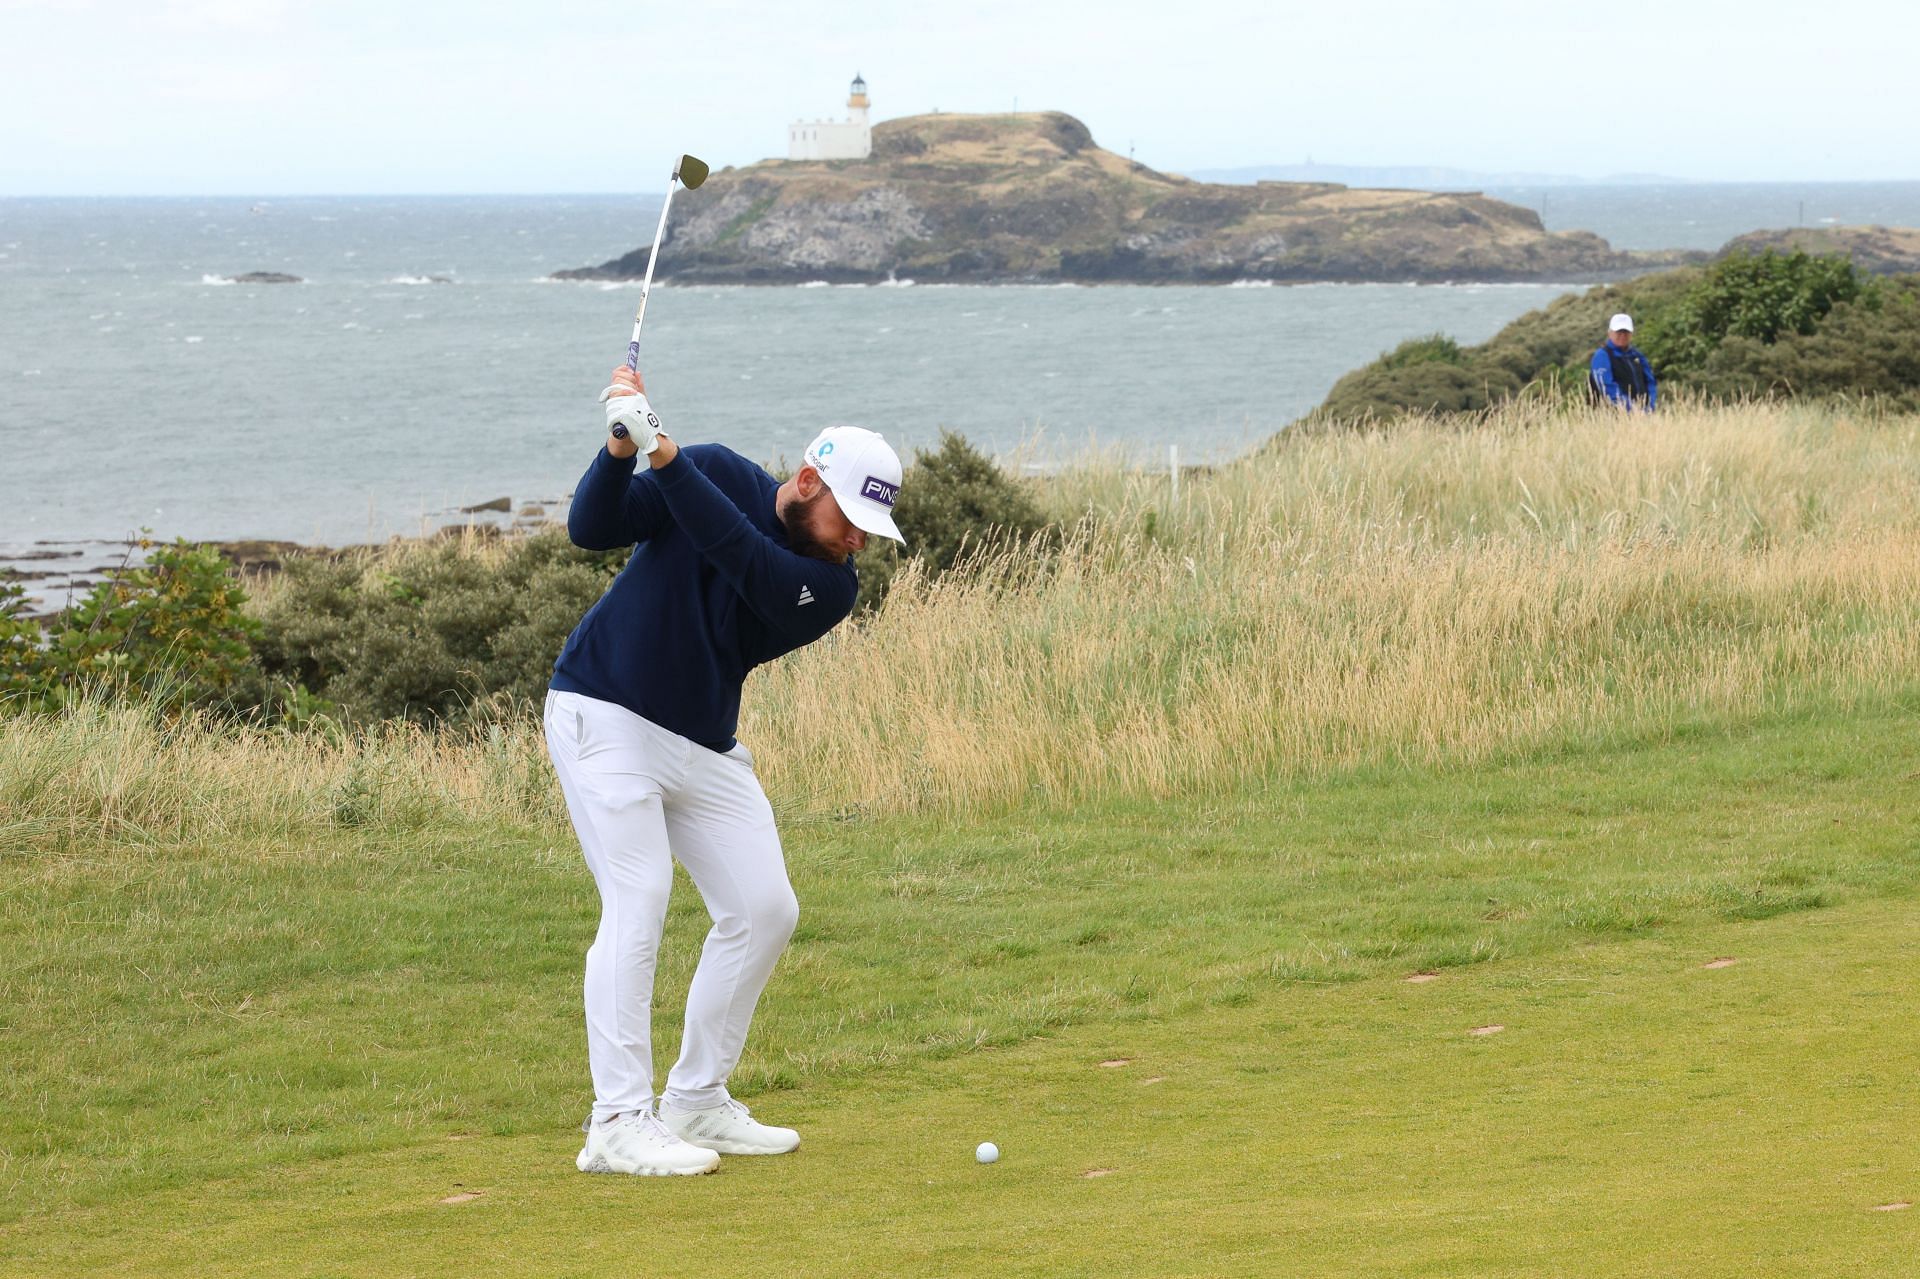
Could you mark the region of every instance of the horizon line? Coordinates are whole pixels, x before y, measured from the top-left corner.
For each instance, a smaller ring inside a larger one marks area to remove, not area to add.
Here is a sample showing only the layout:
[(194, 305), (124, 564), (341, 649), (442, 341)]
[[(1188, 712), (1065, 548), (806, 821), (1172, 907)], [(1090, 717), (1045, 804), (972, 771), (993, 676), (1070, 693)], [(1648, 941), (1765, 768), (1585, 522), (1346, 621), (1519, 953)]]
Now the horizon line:
[[(0, 192), (0, 200), (101, 199), (140, 199), (163, 200), (226, 199), (472, 198), (664, 198), (665, 188), (654, 190), (304, 190), (300, 191), (222, 190), (182, 192), (124, 191), (102, 192), (68, 191)], [(1574, 190), (1612, 187), (1645, 189), (1666, 186), (1783, 186), (1920, 185), (1920, 177), (1824, 178), (1663, 178), (1657, 181), (1611, 181), (1558, 174), (1576, 179), (1565, 183), (1491, 183), (1487, 186), (1548, 186)], [(1225, 172), (1263, 168), (1304, 167), (1286, 164), (1227, 166), (1197, 166), (1192, 169), (1165, 168), (1158, 172), (1184, 175), (1194, 172)], [(1449, 168), (1457, 166), (1316, 164), (1316, 168)], [(1212, 185), (1246, 185), (1239, 183), (1216, 183)]]

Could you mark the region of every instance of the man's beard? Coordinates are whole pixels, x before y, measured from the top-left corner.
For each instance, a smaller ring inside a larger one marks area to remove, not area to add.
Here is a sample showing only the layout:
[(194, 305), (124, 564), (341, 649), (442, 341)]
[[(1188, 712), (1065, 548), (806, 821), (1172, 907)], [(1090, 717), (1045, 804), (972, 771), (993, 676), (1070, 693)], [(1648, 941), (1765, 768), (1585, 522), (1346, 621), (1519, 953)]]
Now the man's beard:
[(829, 500), (829, 492), (823, 487), (810, 499), (795, 499), (780, 516), (791, 549), (799, 554), (831, 563), (842, 563), (847, 557), (844, 550), (837, 552), (814, 537), (807, 518), (821, 501)]

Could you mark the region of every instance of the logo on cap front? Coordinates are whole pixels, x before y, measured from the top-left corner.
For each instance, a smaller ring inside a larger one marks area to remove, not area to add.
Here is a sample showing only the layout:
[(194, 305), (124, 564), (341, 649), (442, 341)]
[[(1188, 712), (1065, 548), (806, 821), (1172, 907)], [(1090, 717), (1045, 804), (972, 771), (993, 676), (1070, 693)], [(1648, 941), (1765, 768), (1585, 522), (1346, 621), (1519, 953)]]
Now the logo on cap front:
[(894, 506), (898, 493), (898, 486), (887, 482), (877, 477), (868, 476), (860, 491), (860, 496), (873, 500), (890, 508)]

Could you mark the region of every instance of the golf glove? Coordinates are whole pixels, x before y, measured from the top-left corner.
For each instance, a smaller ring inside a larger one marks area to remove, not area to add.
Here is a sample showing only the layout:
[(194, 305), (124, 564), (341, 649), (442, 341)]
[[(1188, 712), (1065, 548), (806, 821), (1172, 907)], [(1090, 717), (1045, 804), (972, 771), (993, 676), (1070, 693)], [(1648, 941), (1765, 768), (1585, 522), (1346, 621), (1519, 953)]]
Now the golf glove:
[(657, 446), (659, 437), (664, 434), (659, 417), (651, 408), (644, 394), (633, 394), (628, 388), (615, 384), (604, 389), (599, 398), (606, 406), (606, 422), (609, 432), (615, 436), (633, 439), (641, 454), (651, 454)]

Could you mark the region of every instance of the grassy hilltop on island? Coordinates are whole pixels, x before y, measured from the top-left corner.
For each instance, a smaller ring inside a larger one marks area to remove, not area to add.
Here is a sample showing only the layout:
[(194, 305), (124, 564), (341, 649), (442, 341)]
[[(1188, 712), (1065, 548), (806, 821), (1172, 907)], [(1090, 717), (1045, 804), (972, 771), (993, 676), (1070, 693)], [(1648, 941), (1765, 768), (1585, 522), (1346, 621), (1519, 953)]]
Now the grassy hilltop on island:
[[(1331, 183), (1210, 184), (1151, 169), (1098, 147), (1085, 124), (1061, 112), (994, 115), (923, 115), (884, 121), (873, 128), (873, 155), (865, 160), (803, 162), (769, 160), (716, 172), (701, 189), (676, 196), (658, 275), (663, 278), (731, 283), (874, 282), (890, 277), (957, 282), (1045, 281), (1120, 282), (1555, 280), (1612, 278), (1683, 260), (1685, 255), (1618, 252), (1589, 232), (1547, 233), (1534, 211), (1477, 194), (1354, 189)], [(645, 274), (647, 245), (618, 259), (556, 275), (575, 279), (632, 279)]]

